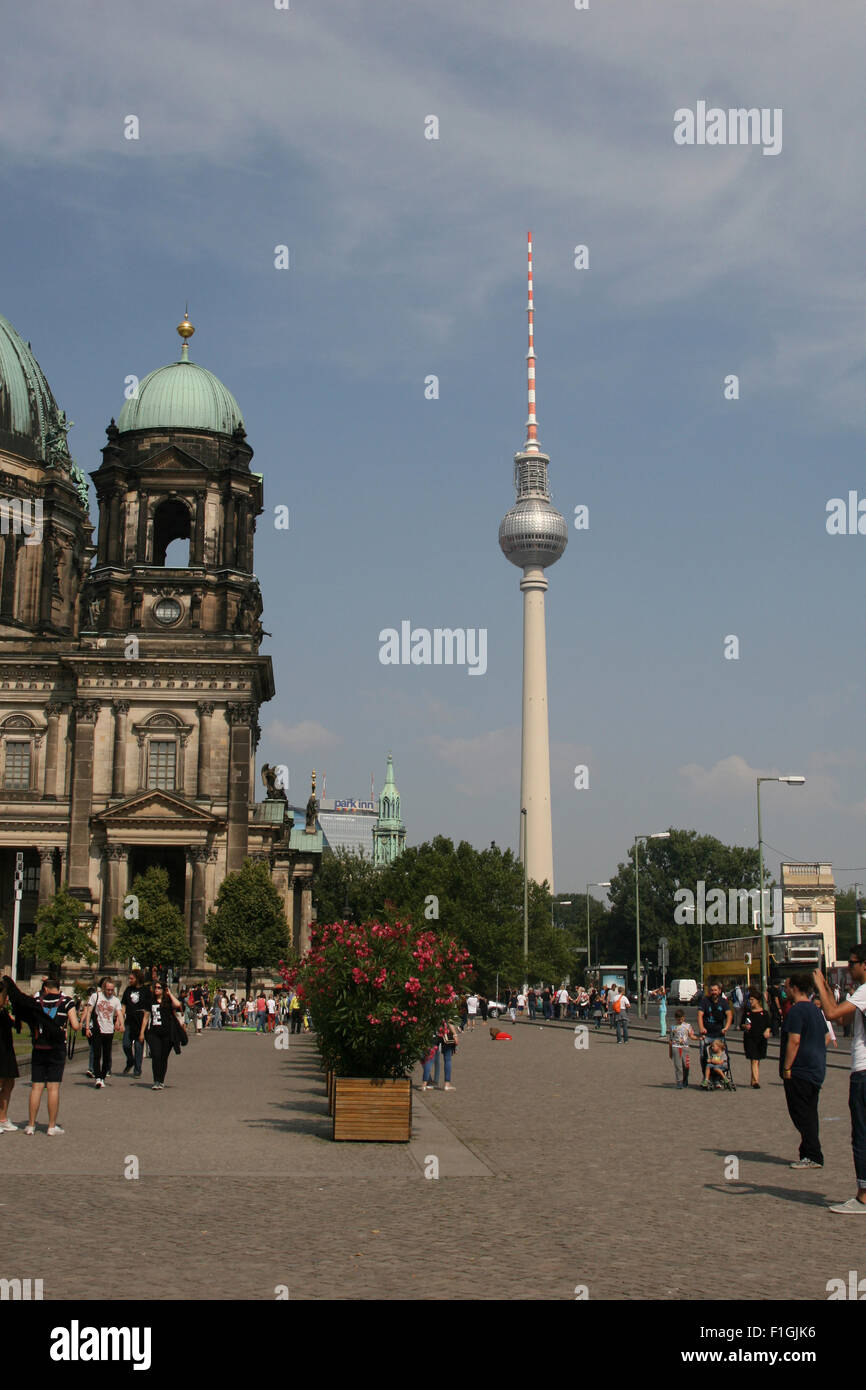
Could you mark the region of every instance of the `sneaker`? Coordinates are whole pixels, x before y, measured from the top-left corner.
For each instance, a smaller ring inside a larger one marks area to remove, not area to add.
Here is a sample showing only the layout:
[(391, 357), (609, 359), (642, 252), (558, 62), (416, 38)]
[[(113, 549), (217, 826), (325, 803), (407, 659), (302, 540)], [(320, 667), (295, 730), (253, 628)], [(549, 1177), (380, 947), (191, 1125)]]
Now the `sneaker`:
[(91, 1070), (87, 1068), (85, 1075), (91, 1079), (95, 1079), (95, 1073)]
[(126, 1076), (134, 1070), (132, 1064), (127, 1064), (124, 1069), (122, 1075)]
[(803, 1158), (789, 1164), (792, 1169), (819, 1169), (823, 1168), (823, 1163), (819, 1163), (808, 1158)]
[(59, 1125), (49, 1126), (46, 1133), (51, 1137), (65, 1134), (65, 1130)]
[(137, 1078), (141, 1077), (142, 1073), (141, 1071), (133, 1071), (133, 1078)]
[(35, 1135), (35, 1126), (30, 1125), (28, 1124), (25, 1128), (24, 1133), (29, 1136)]
[(7, 1119), (5, 1122), (0, 1123), (0, 1131), (13, 1132), (17, 1131), (19, 1127)]
[(676, 1089), (683, 1089), (682, 1083), (677, 1081), (676, 1085)]
[(104, 1088), (104, 1081), (98, 1078), (95, 1083), (95, 1088)]
[(831, 1212), (842, 1214), (866, 1214), (866, 1202), (862, 1202), (855, 1196), (842, 1203), (829, 1206)]
[(710, 1090), (709, 1083), (705, 1080), (700, 1083), (700, 1089), (706, 1090)]
[(446, 1083), (444, 1087), (444, 1091), (452, 1091), (456, 1089), (452, 1084)]
[(159, 1084), (155, 1083), (154, 1082), (151, 1089), (155, 1091), (159, 1090), (160, 1088)]

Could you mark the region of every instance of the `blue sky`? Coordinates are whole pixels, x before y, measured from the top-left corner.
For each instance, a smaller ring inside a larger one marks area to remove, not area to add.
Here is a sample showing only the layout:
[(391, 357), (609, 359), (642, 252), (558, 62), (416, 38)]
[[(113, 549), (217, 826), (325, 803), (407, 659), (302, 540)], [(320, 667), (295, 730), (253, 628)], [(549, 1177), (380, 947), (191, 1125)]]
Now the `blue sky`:
[[(278, 697), (262, 711), (262, 759), (290, 764), (293, 793), (316, 766), (333, 796), (365, 796), (392, 749), (411, 843), (443, 831), (479, 845), (517, 843), (522, 612), (518, 573), (497, 548), (498, 522), (513, 501), (512, 463), (525, 423), (525, 233), (534, 231), (538, 417), (556, 504), (568, 519), (584, 503), (591, 519), (549, 573), (547, 616), (556, 883), (561, 890), (610, 876), (636, 832), (691, 825), (737, 843), (755, 842), (755, 775), (802, 772), (805, 788), (767, 787), (762, 795), (766, 841), (790, 858), (830, 859), (841, 871), (865, 864), (863, 588), (866, 536), (828, 536), (826, 502), (865, 487), (866, 357), (864, 346), (862, 15), (854, 5), (624, 0), (578, 12), (565, 1), (292, 1), (288, 12), (266, 4), (107, 0), (75, 7), (27, 7), (5, 17), (0, 100), (2, 311), (32, 345), (59, 402), (76, 423), (69, 444), (83, 469), (96, 469), (108, 419), (122, 408), (124, 379), (174, 359), (185, 301), (197, 330), (190, 355), (224, 380), (239, 400), (266, 494), (255, 545)], [(488, 629), (488, 671), (380, 665), (378, 632), (407, 618), (415, 625)], [(674, 111), (698, 103), (783, 109), (783, 151), (675, 145)], [(291, 507), (289, 532), (272, 527), (277, 504)], [(740, 400), (723, 399), (726, 374), (739, 374)], [(589, 790), (573, 790), (575, 764), (589, 765)], [(574, 270), (573, 247), (589, 245), (590, 269)], [(123, 139), (126, 115), (139, 116), (140, 140)], [(723, 659), (726, 635), (739, 636), (740, 660)], [(290, 270), (273, 268), (277, 244), (289, 245)], [(439, 400), (424, 400), (427, 375), (439, 376)], [(439, 140), (423, 138), (427, 115), (439, 117)]]

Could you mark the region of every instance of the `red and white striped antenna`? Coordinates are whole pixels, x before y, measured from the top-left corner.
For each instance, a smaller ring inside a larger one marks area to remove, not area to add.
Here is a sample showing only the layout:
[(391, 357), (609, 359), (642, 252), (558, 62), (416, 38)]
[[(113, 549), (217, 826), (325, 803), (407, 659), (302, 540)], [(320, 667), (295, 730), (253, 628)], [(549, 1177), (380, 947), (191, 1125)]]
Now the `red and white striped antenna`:
[(529, 230), (527, 237), (528, 300), (527, 304), (528, 326), (527, 377), (528, 403), (527, 436), (524, 446), (524, 452), (539, 452), (537, 432), (535, 376), (534, 324), (532, 241), (532, 234)]

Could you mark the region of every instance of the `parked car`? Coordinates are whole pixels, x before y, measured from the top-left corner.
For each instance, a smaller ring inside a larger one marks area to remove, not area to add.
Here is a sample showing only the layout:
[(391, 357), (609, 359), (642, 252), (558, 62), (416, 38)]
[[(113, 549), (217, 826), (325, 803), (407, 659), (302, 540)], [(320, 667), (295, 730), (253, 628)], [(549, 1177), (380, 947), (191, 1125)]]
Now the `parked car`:
[(504, 1003), (493, 1000), (488, 1001), (488, 1017), (496, 1019), (502, 1017), (507, 1011), (508, 1006)]

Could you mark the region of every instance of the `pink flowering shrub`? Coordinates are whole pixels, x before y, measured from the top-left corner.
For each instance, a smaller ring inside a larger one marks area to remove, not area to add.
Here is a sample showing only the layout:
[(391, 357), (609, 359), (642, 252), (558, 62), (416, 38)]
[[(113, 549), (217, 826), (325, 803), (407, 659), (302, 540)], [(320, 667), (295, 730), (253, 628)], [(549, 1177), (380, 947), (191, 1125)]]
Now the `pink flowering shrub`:
[(341, 1075), (383, 1078), (406, 1076), (428, 1052), (442, 1018), (454, 1016), (458, 988), (472, 970), (467, 952), (451, 941), (402, 921), (393, 924), (340, 922), (313, 925), (310, 948), (296, 967), (280, 969), (286, 984), (296, 987), (309, 1008), (320, 1050), (328, 1066)]

